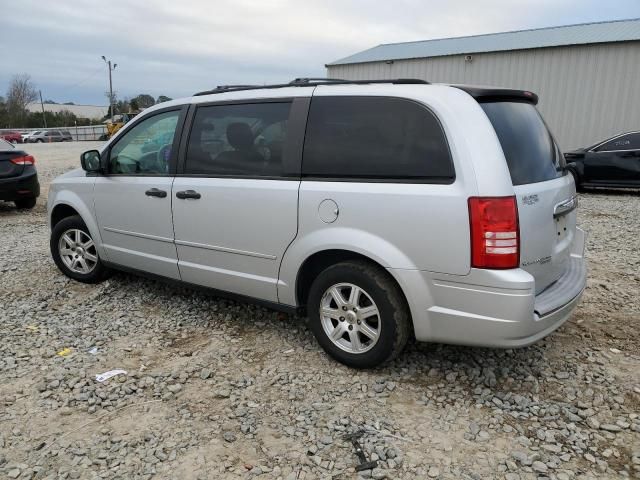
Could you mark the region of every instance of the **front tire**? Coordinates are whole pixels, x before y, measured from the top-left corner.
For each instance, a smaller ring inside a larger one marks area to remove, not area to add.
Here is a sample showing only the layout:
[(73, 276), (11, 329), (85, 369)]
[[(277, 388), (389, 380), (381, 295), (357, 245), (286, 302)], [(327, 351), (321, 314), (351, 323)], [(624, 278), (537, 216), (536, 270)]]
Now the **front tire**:
[(50, 248), (53, 259), (59, 269), (68, 277), (83, 283), (97, 283), (107, 279), (111, 272), (102, 262), (99, 256), (94, 242), (86, 226), (80, 216), (72, 216), (63, 219), (53, 227), (50, 242)]
[(361, 369), (375, 367), (396, 357), (403, 349), (408, 341), (410, 330), (410, 316), (408, 307), (400, 289), (384, 269), (364, 261), (347, 261), (329, 267), (319, 274), (312, 284), (309, 294), (307, 305), (310, 327), (319, 343), (330, 356), (348, 366)]
[(36, 143), (44, 143), (44, 140), (42, 139), (38, 139), (37, 138)]
[(30, 197), (28, 198), (24, 198), (15, 200), (14, 202), (17, 208), (20, 209), (31, 209), (35, 207), (36, 203), (36, 198), (34, 197)]

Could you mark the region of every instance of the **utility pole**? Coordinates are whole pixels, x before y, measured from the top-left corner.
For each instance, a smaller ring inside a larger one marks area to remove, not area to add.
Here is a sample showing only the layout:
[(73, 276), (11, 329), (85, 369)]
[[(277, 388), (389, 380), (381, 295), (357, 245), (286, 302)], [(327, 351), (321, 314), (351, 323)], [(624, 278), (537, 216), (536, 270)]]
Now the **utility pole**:
[(104, 55), (101, 57), (108, 67), (109, 77), (109, 101), (110, 113), (111, 121), (113, 121), (113, 114), (114, 116), (113, 107), (113, 100), (112, 77), (112, 71), (116, 69), (117, 65), (116, 63), (112, 64), (111, 60), (107, 60)]
[(42, 97), (41, 90), (39, 90), (39, 94), (42, 112), (43, 118), (43, 125), (45, 129), (47, 128), (45, 111), (44, 108)]

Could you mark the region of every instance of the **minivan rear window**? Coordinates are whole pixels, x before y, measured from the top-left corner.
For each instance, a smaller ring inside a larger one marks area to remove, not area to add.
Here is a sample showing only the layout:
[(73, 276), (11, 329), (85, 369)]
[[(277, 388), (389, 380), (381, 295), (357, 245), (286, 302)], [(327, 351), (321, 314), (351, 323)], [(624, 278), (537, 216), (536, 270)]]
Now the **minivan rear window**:
[(533, 104), (522, 102), (482, 102), (480, 104), (493, 126), (500, 142), (507, 162), (513, 185), (521, 185), (547, 181), (564, 175), (560, 167), (564, 162), (560, 153), (553, 139), (540, 115)]
[(430, 110), (415, 102), (399, 98), (366, 96), (358, 97), (347, 96), (331, 97), (318, 96), (312, 99), (307, 125), (302, 168), (302, 176), (319, 178), (368, 179), (390, 181), (417, 181), (433, 183), (452, 183), (454, 176), (454, 171), (446, 137), (440, 122)]

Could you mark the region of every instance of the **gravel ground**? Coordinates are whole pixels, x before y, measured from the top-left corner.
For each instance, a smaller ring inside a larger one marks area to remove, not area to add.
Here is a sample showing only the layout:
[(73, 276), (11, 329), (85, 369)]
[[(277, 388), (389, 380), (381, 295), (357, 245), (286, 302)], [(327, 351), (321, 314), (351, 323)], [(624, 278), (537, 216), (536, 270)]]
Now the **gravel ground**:
[[(78, 154), (92, 144), (29, 145), (37, 160), (44, 192), (33, 212), (20, 212), (0, 202), (1, 249), (0, 253), (0, 476), (7, 478), (170, 478), (183, 479), (234, 478), (327, 479), (376, 478), (507, 479), (640, 478), (640, 340), (637, 329), (640, 312), (639, 193), (593, 192), (581, 194), (579, 222), (589, 233), (588, 248), (590, 275), (584, 299), (569, 322), (546, 340), (523, 350), (495, 350), (426, 344), (412, 345), (393, 363), (376, 371), (353, 371), (334, 362), (321, 351), (301, 319), (123, 274), (94, 287), (70, 281), (57, 270), (49, 256), (45, 204), (48, 181), (79, 163)], [(344, 435), (363, 430), (362, 443), (368, 458), (379, 461), (376, 469), (355, 473), (356, 455)], [(95, 375), (118, 367), (129, 372), (98, 384)]]

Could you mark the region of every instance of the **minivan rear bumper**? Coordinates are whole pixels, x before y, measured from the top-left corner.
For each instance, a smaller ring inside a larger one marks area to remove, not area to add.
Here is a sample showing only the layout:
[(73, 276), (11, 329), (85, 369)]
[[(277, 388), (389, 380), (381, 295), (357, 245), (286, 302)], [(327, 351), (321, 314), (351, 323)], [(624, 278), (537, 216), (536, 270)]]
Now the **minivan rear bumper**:
[(406, 294), (411, 309), (416, 339), (422, 341), (489, 347), (511, 348), (528, 346), (540, 340), (561, 326), (570, 316), (580, 299), (586, 284), (586, 268), (584, 256), (585, 233), (577, 227), (569, 262), (562, 277), (535, 296), (535, 280), (529, 273), (521, 269), (505, 270), (488, 270), (472, 269), (469, 275), (463, 277), (412, 270), (391, 270)]

